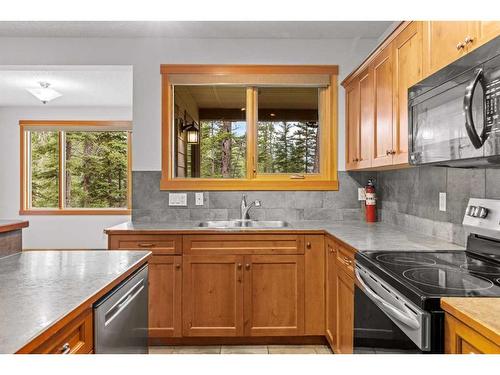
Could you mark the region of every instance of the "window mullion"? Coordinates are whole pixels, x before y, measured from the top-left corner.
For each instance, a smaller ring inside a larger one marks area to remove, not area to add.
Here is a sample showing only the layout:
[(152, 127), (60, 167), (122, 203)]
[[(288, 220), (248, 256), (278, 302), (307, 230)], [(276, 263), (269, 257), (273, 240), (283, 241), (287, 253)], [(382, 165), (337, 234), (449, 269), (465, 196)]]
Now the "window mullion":
[(247, 132), (247, 179), (256, 179), (257, 161), (256, 151), (257, 149), (257, 128), (256, 124), (257, 120), (257, 88), (253, 87), (247, 87), (246, 94), (246, 110)]
[(65, 162), (64, 158), (65, 152), (65, 131), (58, 131), (59, 139), (59, 148), (58, 146), (59, 154), (59, 193), (59, 209), (65, 209), (65, 182), (64, 184), (65, 176)]

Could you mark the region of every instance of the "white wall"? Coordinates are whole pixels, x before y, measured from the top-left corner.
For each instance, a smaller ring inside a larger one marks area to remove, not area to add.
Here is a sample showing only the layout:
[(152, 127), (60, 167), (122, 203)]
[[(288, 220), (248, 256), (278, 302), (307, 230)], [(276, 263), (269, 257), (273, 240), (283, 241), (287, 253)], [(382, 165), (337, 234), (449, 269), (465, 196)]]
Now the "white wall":
[[(133, 149), (133, 170), (161, 170), (161, 139), (160, 135), (161, 115), (161, 99), (160, 64), (178, 63), (223, 64), (337, 64), (340, 68), (340, 80), (365, 58), (377, 43), (376, 39), (212, 39), (186, 39), (140, 38), (123, 39), (109, 38), (0, 38), (0, 65), (65, 65), (69, 64), (84, 65), (89, 64), (132, 65), (134, 84), (133, 106), (134, 126)], [(26, 231), (26, 247), (96, 247), (104, 244), (101, 232), (95, 233), (95, 227), (86, 227), (93, 221), (86, 218), (65, 218), (30, 217), (32, 230)], [(344, 170), (344, 90), (339, 88), (339, 141), (338, 150), (339, 170)], [(0, 124), (0, 149), (11, 142), (19, 143), (16, 124)], [(0, 174), (0, 184), (9, 186), (8, 190), (16, 194), (19, 176), (16, 168), (16, 173)], [(2, 170), (5, 156), (9, 159), (8, 163), (18, 164), (18, 153), (2, 153)], [(35, 227), (50, 230), (45, 237), (31, 234)], [(13, 217), (15, 211), (0, 211), (0, 217)], [(68, 223), (65, 231), (56, 230), (57, 224)], [(2, 201), (12, 199), (0, 191)], [(98, 220), (123, 221), (118, 218), (107, 218)], [(58, 233), (57, 237), (49, 238), (54, 231)], [(11, 126), (15, 128), (6, 130), (5, 126)], [(17, 195), (11, 198), (18, 202)], [(75, 233), (81, 233), (81, 240)]]
[(129, 220), (130, 216), (119, 215), (115, 216), (19, 216), (20, 202), (20, 178), (19, 171), (20, 161), (19, 120), (23, 119), (48, 120), (132, 120), (132, 108), (126, 107), (0, 107), (0, 218), (17, 218), (29, 220), (30, 226), (23, 230), (23, 247), (47, 249), (54, 248), (106, 248), (106, 237), (103, 233), (103, 228)]

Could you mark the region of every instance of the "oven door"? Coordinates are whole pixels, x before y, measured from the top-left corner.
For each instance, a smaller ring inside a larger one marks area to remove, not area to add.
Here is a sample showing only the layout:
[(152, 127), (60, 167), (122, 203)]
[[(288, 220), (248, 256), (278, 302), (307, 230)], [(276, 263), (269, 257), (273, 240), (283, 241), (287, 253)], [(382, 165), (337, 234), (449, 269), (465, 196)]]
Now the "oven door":
[(407, 300), (386, 283), (381, 280), (360, 265), (356, 265), (355, 311), (354, 318), (354, 353), (418, 353), (430, 351), (430, 314), (422, 310)]

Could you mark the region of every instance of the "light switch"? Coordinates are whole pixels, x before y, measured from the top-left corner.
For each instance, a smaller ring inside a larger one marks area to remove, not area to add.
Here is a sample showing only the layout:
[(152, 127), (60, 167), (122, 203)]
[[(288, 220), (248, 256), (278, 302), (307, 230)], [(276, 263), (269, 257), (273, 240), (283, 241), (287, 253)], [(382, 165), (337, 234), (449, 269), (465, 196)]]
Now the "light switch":
[(185, 193), (169, 193), (169, 206), (187, 206), (187, 194)]
[(366, 195), (365, 188), (358, 188), (358, 201), (365, 201), (366, 199)]
[(204, 196), (203, 192), (199, 192), (195, 193), (195, 205), (198, 206), (203, 206), (204, 204)]
[(439, 195), (439, 210), (445, 212), (446, 210), (446, 192), (440, 192)]

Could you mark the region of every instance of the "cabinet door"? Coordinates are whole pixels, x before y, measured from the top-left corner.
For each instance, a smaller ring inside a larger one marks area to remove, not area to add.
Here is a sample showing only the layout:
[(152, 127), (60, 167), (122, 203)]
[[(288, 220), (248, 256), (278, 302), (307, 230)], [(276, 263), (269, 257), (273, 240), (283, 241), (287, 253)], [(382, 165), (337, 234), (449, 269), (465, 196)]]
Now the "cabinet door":
[(380, 52), (374, 60), (373, 65), (374, 93), (375, 116), (374, 120), (373, 143), (372, 166), (383, 166), (392, 164), (392, 148), (393, 108), (393, 79), (392, 56), (392, 45), (389, 45)]
[(337, 287), (336, 258), (336, 248), (335, 243), (331, 240), (327, 238), (326, 245), (326, 286), (326, 337), (332, 349), (336, 349), (337, 339), (337, 299), (336, 295)]
[(417, 22), (411, 22), (401, 33), (397, 35), (393, 42), (394, 92), (394, 115), (393, 138), (393, 164), (399, 164), (408, 163), (408, 89), (422, 79), (422, 40), (421, 23)]
[(345, 87), (346, 95), (346, 108), (345, 112), (346, 120), (346, 127), (345, 131), (346, 135), (346, 169), (350, 170), (358, 168), (359, 154), (359, 114), (360, 108), (359, 85), (359, 81), (356, 79)]
[(467, 47), (465, 43), (465, 39), (470, 33), (470, 22), (466, 21), (423, 21), (424, 52), (424, 73), (426, 77), (459, 58), (467, 53)]
[(245, 336), (295, 336), (304, 334), (304, 255), (253, 255), (245, 257), (245, 312), (244, 316)]
[(325, 256), (324, 235), (306, 235), (305, 238), (305, 292), (305, 335), (324, 335), (325, 329)]
[(183, 312), (183, 335), (188, 336), (243, 336), (243, 277), (242, 272), (243, 255), (183, 255), (183, 288), (182, 292)]
[(337, 296), (337, 342), (336, 353), (349, 354), (353, 352), (353, 341), (354, 319), (354, 280), (343, 271), (341, 269), (337, 269), (337, 273), (336, 284), (337, 288), (336, 292)]
[(181, 304), (182, 260), (182, 256), (153, 256), (149, 263), (149, 335), (151, 338), (160, 337), (177, 337), (181, 336)]
[(374, 121), (374, 101), (373, 78), (373, 72), (371, 66), (360, 73), (359, 80), (359, 96), (360, 100), (359, 115), (359, 145), (358, 156), (359, 154), (358, 168), (370, 168), (372, 161), (373, 131)]
[(471, 31), (472, 39), (468, 48), (468, 52), (486, 43), (491, 40), (500, 35), (500, 21), (471, 21), (471, 27), (474, 31)]

